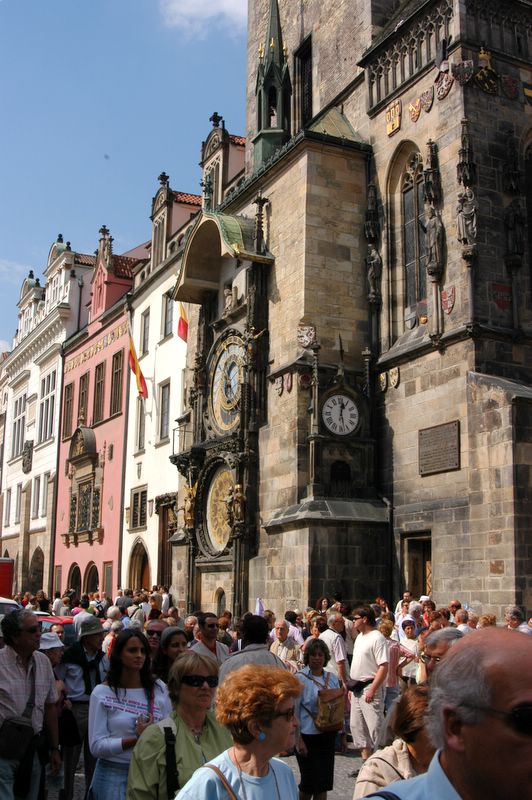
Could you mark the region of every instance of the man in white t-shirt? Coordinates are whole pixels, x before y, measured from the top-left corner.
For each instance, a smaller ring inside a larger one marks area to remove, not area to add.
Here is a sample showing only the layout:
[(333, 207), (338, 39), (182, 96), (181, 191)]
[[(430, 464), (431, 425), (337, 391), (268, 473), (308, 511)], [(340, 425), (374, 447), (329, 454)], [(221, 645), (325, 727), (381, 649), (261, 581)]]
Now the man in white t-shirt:
[(331, 654), (331, 658), (328, 663), (326, 669), (334, 674), (338, 677), (344, 688), (347, 688), (348, 676), (348, 666), (346, 644), (341, 634), (344, 630), (344, 620), (342, 615), (338, 610), (329, 614), (327, 621), (328, 625), (328, 629), (320, 634), (319, 638), (325, 642)]
[(385, 686), (388, 670), (388, 651), (386, 639), (375, 627), (375, 614), (370, 606), (360, 606), (354, 610), (352, 616), (358, 635), (355, 640), (350, 674), (351, 678), (351, 703), (350, 726), (355, 749), (359, 749), (363, 760), (368, 758), (377, 747), (384, 717)]

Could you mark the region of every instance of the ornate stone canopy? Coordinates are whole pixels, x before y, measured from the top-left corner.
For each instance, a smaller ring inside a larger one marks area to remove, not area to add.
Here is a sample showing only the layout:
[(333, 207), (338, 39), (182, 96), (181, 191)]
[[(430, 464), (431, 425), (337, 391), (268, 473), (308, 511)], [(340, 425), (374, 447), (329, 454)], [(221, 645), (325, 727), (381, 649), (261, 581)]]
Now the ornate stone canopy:
[(250, 218), (203, 211), (191, 232), (185, 245), (180, 273), (174, 299), (200, 305), (205, 291), (217, 292), (220, 284), (221, 259), (237, 259), (268, 263), (273, 263), (273, 258), (270, 254), (256, 253), (254, 241), (255, 221)]

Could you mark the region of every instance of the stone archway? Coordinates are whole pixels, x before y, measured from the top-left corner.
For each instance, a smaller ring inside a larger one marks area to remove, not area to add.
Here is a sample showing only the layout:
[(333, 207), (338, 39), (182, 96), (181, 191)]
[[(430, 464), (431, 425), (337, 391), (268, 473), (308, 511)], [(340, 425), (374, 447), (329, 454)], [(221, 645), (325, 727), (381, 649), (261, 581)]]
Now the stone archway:
[(74, 590), (75, 596), (79, 598), (81, 595), (81, 572), (79, 567), (75, 562), (70, 569), (67, 588)]
[(97, 567), (94, 563), (90, 563), (87, 567), (85, 572), (84, 583), (84, 592), (87, 594), (98, 591), (99, 589), (99, 576)]
[(41, 548), (37, 547), (32, 556), (29, 568), (28, 579), (28, 591), (35, 593), (41, 589), (43, 589), (44, 567), (44, 554)]
[(148, 554), (142, 541), (138, 540), (135, 544), (130, 555), (130, 561), (128, 574), (129, 578), (128, 582), (128, 586), (135, 589), (146, 588), (151, 588), (151, 573)]

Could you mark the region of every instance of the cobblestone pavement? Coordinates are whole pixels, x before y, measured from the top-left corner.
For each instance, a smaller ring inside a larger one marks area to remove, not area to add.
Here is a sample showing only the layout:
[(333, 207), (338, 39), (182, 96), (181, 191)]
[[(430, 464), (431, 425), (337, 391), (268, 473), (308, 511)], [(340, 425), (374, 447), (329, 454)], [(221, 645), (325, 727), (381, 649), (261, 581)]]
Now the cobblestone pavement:
[[(353, 793), (355, 782), (355, 778), (350, 776), (353, 771), (359, 769), (362, 763), (360, 757), (354, 755), (354, 751), (350, 750), (347, 754), (343, 755), (337, 754), (335, 760), (335, 767), (334, 790), (327, 795), (327, 800), (352, 800)], [(75, 783), (74, 800), (83, 800), (84, 790), (84, 779), (81, 759), (76, 775)], [(284, 759), (286, 763), (290, 765), (295, 775), (297, 783), (299, 780), (299, 770), (295, 756)], [(49, 792), (48, 796), (48, 800), (57, 800), (57, 792)]]
[[(362, 761), (360, 757), (355, 755), (354, 750), (350, 750), (344, 755), (336, 754), (335, 761), (334, 790), (327, 794), (327, 800), (352, 800), (355, 782), (355, 777), (349, 777), (352, 773), (360, 768)], [(295, 757), (292, 757), (284, 759), (291, 767), (295, 775), (298, 784), (300, 776), (297, 762)]]

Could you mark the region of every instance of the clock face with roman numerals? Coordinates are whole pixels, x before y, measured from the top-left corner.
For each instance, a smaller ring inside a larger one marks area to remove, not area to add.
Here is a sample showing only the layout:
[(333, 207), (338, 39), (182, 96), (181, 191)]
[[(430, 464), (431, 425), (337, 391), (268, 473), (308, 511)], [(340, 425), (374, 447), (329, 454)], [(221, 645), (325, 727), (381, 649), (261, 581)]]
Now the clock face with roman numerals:
[(353, 399), (348, 395), (341, 393), (336, 393), (328, 397), (325, 401), (322, 407), (322, 416), (323, 422), (328, 431), (338, 436), (346, 436), (352, 434), (358, 426), (360, 419), (359, 411)]

